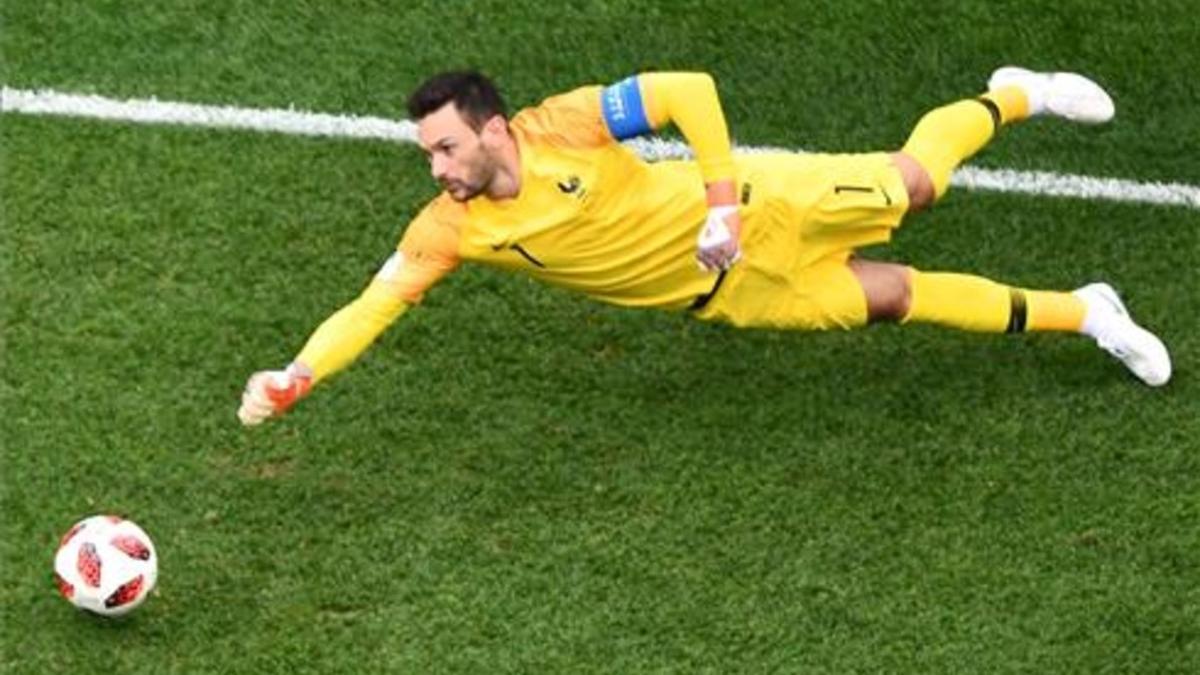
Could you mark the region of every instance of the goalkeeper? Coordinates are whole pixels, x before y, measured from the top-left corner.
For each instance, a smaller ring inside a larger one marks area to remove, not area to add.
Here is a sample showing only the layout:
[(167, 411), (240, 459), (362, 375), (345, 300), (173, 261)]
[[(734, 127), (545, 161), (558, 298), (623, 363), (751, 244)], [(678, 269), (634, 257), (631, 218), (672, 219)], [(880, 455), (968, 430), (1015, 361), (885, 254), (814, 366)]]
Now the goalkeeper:
[[(247, 426), (284, 413), (318, 383), (348, 365), (437, 282), (466, 260), (523, 273), (613, 304), (690, 312), (699, 319), (778, 329), (853, 329), (873, 322), (932, 323), (963, 330), (1000, 333), (1051, 331), (1088, 335), (1149, 386), (1165, 385), (1172, 371), (1164, 343), (1134, 322), (1110, 285), (1095, 282), (1071, 292), (1017, 288), (972, 275), (928, 271), (856, 257), (855, 249), (888, 241), (907, 213), (927, 208), (946, 192), (953, 169), (983, 147), (1000, 128), (1040, 114), (1084, 123), (1104, 123), (1114, 115), (1112, 100), (1098, 85), (1083, 76), (1003, 67), (992, 75), (987, 93), (927, 112), (899, 152), (839, 155), (778, 153), (734, 156), (713, 78), (699, 73), (644, 73), (607, 86), (587, 86), (551, 98), (510, 118), (494, 85), (478, 72), (451, 72), (432, 77), (414, 92), (407, 103), (434, 178), (444, 190), (411, 221), (396, 249), (359, 297), (323, 321), (286, 369), (254, 373), (246, 385), (238, 415)], [(620, 142), (674, 124), (692, 147), (696, 161), (644, 162)]]

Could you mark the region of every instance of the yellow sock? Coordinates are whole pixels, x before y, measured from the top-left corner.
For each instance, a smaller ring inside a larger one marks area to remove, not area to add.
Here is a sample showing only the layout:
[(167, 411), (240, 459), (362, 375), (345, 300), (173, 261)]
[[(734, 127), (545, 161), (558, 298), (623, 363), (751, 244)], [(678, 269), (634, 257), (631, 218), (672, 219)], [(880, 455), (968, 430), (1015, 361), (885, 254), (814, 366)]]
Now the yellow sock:
[(991, 332), (1006, 332), (1012, 313), (1012, 296), (1008, 288), (982, 277), (950, 273), (932, 273), (913, 270), (910, 279), (911, 297), (908, 315), (904, 318), (904, 322), (932, 323), (970, 331)]
[(1028, 100), (1022, 89), (1015, 86), (1005, 86), (989, 92), (976, 99), (966, 99), (932, 110), (924, 115), (913, 130), (902, 151), (911, 156), (927, 170), (933, 182), (936, 196), (940, 198), (946, 192), (952, 172), (961, 163), (972, 156), (990, 141), (999, 126), (1024, 119), (1028, 116)]
[(1007, 124), (1029, 118), (1029, 105), (1027, 97), (1022, 89), (1013, 85), (1009, 85), (988, 92), (979, 98), (983, 101), (990, 102), (995, 105), (1000, 117), (999, 124)]
[(1080, 298), (1069, 292), (1034, 290), (1025, 289), (1021, 291), (1024, 295), (1027, 308), (1027, 317), (1026, 331), (1054, 331), (1079, 332), (1082, 328), (1087, 305)]
[(977, 332), (1078, 331), (1082, 326), (1085, 308), (1082, 300), (1068, 292), (1029, 290), (1010, 287), (978, 276), (950, 273), (932, 273), (913, 270), (910, 276), (911, 295), (909, 312), (903, 321), (929, 323)]

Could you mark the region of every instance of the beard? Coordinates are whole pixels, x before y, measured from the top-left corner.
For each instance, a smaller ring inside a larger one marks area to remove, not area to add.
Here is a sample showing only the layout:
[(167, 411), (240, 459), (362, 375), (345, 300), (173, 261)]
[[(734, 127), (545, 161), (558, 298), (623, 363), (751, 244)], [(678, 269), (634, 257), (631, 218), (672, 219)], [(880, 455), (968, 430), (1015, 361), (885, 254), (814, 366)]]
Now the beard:
[(481, 152), (478, 161), (472, 164), (464, 177), (460, 179), (445, 179), (439, 182), (444, 191), (456, 202), (466, 202), (484, 193), (491, 184), (496, 173), (495, 162), (485, 152)]
[(485, 186), (456, 180), (442, 181), (441, 186), (446, 193), (456, 202), (465, 202), (474, 198), (483, 193)]

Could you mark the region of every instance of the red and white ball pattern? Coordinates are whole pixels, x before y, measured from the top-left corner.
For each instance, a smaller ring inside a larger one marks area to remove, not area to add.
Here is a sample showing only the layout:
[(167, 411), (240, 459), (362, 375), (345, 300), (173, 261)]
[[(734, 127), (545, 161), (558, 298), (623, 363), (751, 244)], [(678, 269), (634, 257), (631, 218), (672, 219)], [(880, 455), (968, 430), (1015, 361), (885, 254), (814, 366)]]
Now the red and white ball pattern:
[(157, 555), (152, 542), (143, 530), (131, 521), (108, 515), (96, 515), (78, 522), (61, 538), (54, 562), (55, 577), (60, 593), (77, 607), (106, 616), (124, 615), (141, 604), (155, 585), (157, 576)]

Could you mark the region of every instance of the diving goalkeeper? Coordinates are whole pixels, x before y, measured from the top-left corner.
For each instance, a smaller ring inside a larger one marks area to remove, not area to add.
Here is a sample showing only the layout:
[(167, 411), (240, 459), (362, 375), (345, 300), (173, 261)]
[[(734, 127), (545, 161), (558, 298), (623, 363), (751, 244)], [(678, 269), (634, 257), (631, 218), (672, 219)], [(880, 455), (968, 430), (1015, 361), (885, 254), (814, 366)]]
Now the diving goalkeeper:
[[(350, 364), (434, 285), (464, 261), (477, 262), (517, 272), (615, 304), (689, 312), (699, 319), (778, 329), (851, 329), (875, 322), (932, 323), (963, 330), (1002, 333), (1050, 331), (1088, 335), (1150, 387), (1164, 385), (1172, 375), (1168, 351), (1158, 338), (1135, 323), (1110, 285), (1096, 282), (1070, 292), (1017, 288), (973, 275), (927, 271), (855, 255), (858, 248), (888, 241), (907, 213), (927, 208), (947, 191), (952, 171), (987, 143), (1000, 128), (1040, 114), (1083, 123), (1102, 123), (1114, 116), (1113, 102), (1100, 86), (1081, 75), (1004, 67), (992, 74), (987, 93), (933, 110), (922, 117), (900, 151), (842, 155), (782, 153), (734, 156), (714, 80), (703, 73), (644, 73), (607, 86), (585, 86), (509, 116), (494, 84), (476, 72), (449, 72), (432, 77), (412, 94), (407, 104), (434, 178), (444, 190), (411, 221), (395, 251), (360, 295), (321, 324), (288, 366), (251, 375), (237, 415), (248, 426), (284, 413), (318, 383)], [(645, 163), (620, 141), (654, 132), (673, 123), (691, 146), (696, 160)]]

